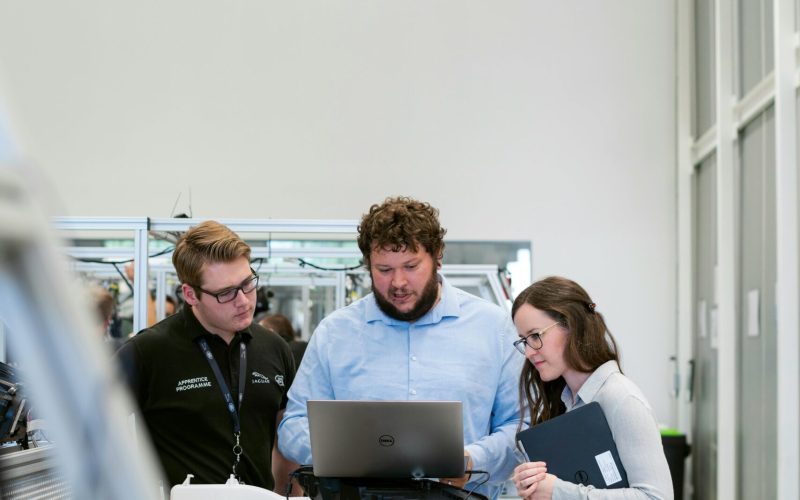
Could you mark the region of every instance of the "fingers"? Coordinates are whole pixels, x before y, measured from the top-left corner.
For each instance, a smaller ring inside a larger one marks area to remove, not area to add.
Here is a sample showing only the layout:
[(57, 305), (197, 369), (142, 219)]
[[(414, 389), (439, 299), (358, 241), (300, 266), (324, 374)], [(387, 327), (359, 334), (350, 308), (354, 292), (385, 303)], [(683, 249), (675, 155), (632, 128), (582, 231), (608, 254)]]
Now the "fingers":
[(514, 473), (512, 477), (517, 489), (517, 492), (520, 497), (525, 498), (533, 494), (539, 483), (546, 478), (547, 474), (546, 464), (543, 462), (528, 462), (520, 465), (515, 468)]
[(540, 461), (538, 462), (527, 462), (519, 465), (515, 468), (512, 476), (515, 480), (518, 478), (522, 478), (531, 475), (535, 474), (542, 470), (546, 470), (546, 463)]
[(518, 495), (522, 498), (527, 498), (533, 495), (539, 487), (541, 483), (547, 476), (546, 472), (545, 472), (528, 479), (532, 482), (526, 487), (524, 486), (524, 482), (522, 487), (518, 487)]
[(533, 495), (538, 488), (541, 483), (547, 476), (546, 472), (533, 476), (524, 482), (523, 482), (517, 487), (517, 491), (518, 495), (522, 498), (527, 498)]

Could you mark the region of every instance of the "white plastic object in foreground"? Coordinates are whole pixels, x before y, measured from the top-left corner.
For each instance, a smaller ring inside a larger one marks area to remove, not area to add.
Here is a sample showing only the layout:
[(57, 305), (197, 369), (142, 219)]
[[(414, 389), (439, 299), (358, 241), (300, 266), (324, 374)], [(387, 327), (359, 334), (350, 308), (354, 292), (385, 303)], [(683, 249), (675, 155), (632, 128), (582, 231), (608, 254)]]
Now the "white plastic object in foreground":
[[(170, 492), (170, 500), (218, 500), (222, 499), (229, 500), (285, 500), (286, 497), (266, 489), (254, 486), (239, 484), (233, 476), (224, 484), (191, 484), (190, 482), (192, 475), (188, 475), (183, 484), (173, 486)], [(297, 499), (303, 499), (310, 500), (306, 497), (290, 497), (290, 500)]]

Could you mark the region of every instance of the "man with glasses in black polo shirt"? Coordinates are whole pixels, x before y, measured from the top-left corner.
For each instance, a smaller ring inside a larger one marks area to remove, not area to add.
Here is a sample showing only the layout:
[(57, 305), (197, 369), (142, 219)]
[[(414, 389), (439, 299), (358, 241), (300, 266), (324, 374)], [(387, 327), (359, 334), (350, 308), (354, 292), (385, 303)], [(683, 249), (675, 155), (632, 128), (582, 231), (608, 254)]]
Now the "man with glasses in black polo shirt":
[(294, 468), (276, 450), (272, 464), (276, 430), (287, 401), (286, 393), (294, 377), (295, 367), (290, 349), (282, 339), (253, 323), (258, 277), (250, 266), (250, 247), (226, 226), (213, 221), (206, 221), (186, 231), (173, 252), (173, 263), (181, 283), (185, 304), (180, 312), (142, 331), (120, 348), (117, 355), (132, 390), (170, 486), (184, 482), (187, 474), (194, 475), (193, 483), (224, 483), (232, 474), (243, 483), (283, 492), (288, 472)]

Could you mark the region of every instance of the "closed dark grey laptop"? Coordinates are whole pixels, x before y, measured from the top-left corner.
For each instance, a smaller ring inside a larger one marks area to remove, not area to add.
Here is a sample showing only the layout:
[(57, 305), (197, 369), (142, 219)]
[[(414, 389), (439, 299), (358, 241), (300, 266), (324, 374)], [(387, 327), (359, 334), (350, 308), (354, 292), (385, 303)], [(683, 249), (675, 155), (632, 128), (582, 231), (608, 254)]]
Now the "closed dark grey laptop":
[(612, 434), (600, 405), (595, 401), (532, 427), (517, 434), (517, 439), (522, 445), (530, 461), (542, 461), (546, 462), (548, 472), (563, 480), (578, 484), (591, 485), (597, 488), (625, 488), (629, 486), (626, 472), (621, 462)]
[(339, 400), (309, 400), (307, 404), (314, 475), (319, 477), (364, 478), (460, 477), (465, 473), (462, 419), (462, 405), (460, 401), (361, 401)]

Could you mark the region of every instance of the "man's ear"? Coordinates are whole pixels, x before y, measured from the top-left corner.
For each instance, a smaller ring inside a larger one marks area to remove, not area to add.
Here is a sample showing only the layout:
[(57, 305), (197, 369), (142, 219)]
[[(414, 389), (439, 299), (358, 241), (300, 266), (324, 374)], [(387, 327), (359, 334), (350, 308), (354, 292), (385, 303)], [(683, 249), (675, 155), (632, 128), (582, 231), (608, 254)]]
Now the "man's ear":
[(437, 270), (441, 270), (442, 266), (443, 255), (441, 254), (437, 257), (436, 262)]
[(187, 284), (181, 284), (183, 295), (185, 302), (192, 306), (196, 305), (199, 301), (199, 298), (196, 293), (193, 287)]

